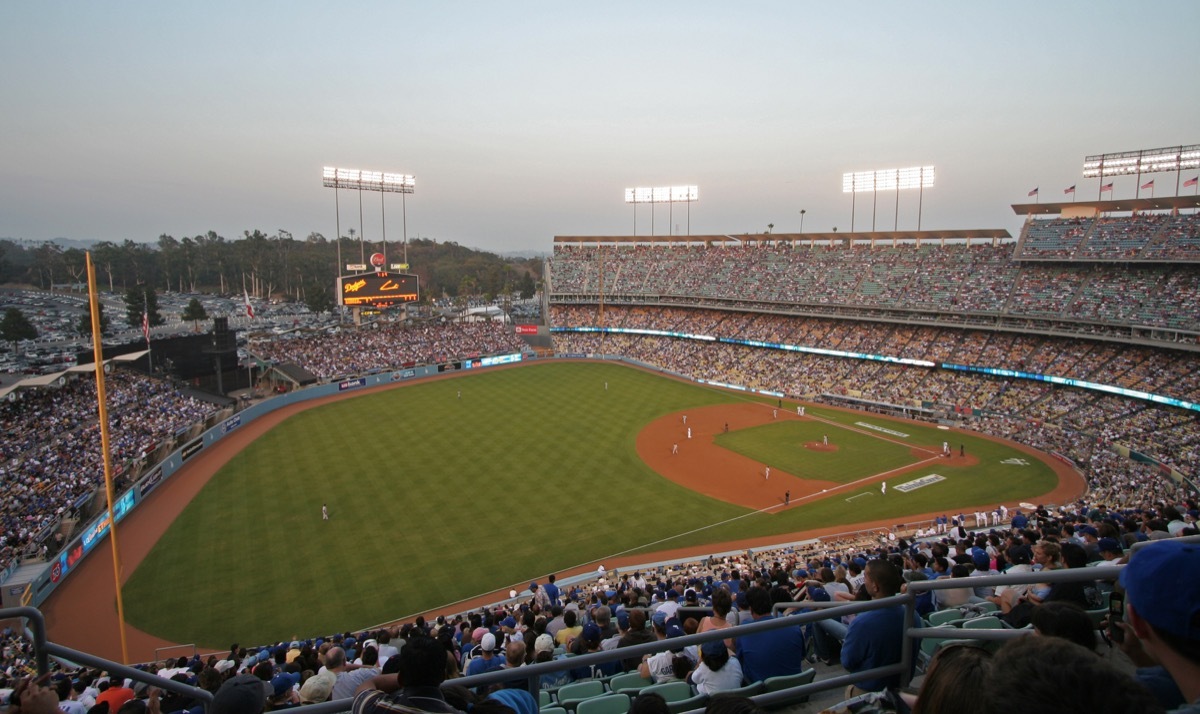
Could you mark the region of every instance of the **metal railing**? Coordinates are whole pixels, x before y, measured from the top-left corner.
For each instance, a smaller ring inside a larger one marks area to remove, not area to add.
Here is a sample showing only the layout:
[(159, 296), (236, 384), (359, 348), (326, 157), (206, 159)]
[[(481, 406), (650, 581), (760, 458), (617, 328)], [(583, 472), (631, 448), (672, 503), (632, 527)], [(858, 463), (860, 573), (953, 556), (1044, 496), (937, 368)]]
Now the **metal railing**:
[[(729, 628), (582, 655), (455, 679), (448, 683), (473, 688), (524, 679), (529, 692), (539, 692), (541, 675), (621, 660), (636, 659), (664, 651), (788, 627), (797, 627), (826, 619), (898, 606), (904, 606), (907, 624), (903, 633), (906, 640), (930, 637), (945, 639), (1005, 640), (1029, 634), (1029, 629), (964, 630), (959, 628), (914, 626), (916, 601), (920, 594), (937, 590), (1045, 583), (1060, 583), (1116, 580), (1124, 566), (1067, 569), (1016, 574), (908, 582), (906, 592), (889, 597), (859, 602), (810, 602), (776, 603), (774, 612), (804, 607), (808, 611), (756, 620)], [(45, 620), (41, 612), (34, 607), (0, 609), (0, 618), (27, 618), (28, 624), (26, 634), (34, 645), (35, 659), (39, 673), (49, 672), (49, 657), (104, 670), (112, 675), (147, 683), (167, 691), (198, 699), (208, 708), (213, 699), (210, 692), (50, 642), (46, 638)], [(871, 679), (900, 675), (902, 682), (909, 682), (914, 668), (913, 647), (904, 646), (900, 661), (893, 664), (827, 678), (794, 688), (753, 696), (753, 701), (764, 706), (780, 705), (810, 695)], [(332, 714), (349, 710), (352, 699), (346, 699), (303, 706), (307, 714)]]

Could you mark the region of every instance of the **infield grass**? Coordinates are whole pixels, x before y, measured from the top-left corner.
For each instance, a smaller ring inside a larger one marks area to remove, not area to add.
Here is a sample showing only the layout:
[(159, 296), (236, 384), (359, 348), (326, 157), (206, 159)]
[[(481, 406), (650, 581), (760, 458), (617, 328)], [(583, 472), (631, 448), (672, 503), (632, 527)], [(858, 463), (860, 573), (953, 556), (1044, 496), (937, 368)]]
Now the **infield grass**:
[[(715, 444), (802, 478), (813, 478), (845, 484), (920, 461), (911, 452), (911, 447), (883, 439), (880, 435), (831, 428), (823, 422), (789, 420), (716, 435)], [(832, 433), (831, 443), (838, 450), (824, 451), (807, 448), (806, 443), (820, 443)]]
[[(291, 417), (232, 459), (188, 506), (130, 578), (124, 590), (127, 619), (133, 625), (166, 639), (220, 649), (234, 642), (261, 643), (367, 627), (503, 588), (521, 589), (545, 574), (627, 552), (659, 550), (843, 524), (1037, 495), (1054, 488), (1054, 472), (1036, 460), (1022, 468), (998, 462), (1020, 454), (1001, 444), (965, 436), (961, 439), (982, 462), (969, 473), (946, 471), (947, 481), (912, 492), (845, 498), (879, 489), (871, 486), (779, 513), (757, 513), (698, 494), (657, 475), (636, 456), (634, 439), (643, 426), (659, 416), (687, 409), (746, 400), (746, 395), (714, 390), (616, 364), (551, 362), (408, 385), (314, 408)], [(840, 448), (821, 469), (876, 473), (888, 470), (887, 458), (915, 460), (906, 448), (839, 429), (864, 417), (810, 408)], [(773, 423), (735, 448), (787, 470), (786, 458), (795, 458), (799, 475), (814, 452), (794, 448), (796, 439), (819, 440), (789, 429), (776, 437)], [(941, 431), (904, 423), (916, 444), (941, 444)], [(331, 520), (321, 521), (321, 504), (328, 504)], [(873, 424), (892, 424), (872, 415)]]

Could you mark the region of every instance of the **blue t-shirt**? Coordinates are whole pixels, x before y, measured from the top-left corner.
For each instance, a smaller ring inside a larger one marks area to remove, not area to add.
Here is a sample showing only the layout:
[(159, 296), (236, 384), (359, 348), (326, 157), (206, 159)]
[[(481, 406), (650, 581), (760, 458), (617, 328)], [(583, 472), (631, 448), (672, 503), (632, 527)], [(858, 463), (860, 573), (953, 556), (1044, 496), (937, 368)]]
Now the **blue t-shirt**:
[[(770, 677), (799, 674), (805, 667), (805, 642), (803, 634), (799, 626), (792, 626), (741, 636), (736, 639), (736, 653), (741, 663), (746, 682), (762, 681)], [(760, 618), (755, 618), (754, 622), (775, 619), (770, 615)]]
[(489, 659), (485, 659), (482, 655), (478, 655), (470, 660), (467, 667), (466, 676), (473, 676), (499, 669), (503, 666), (504, 662), (503, 658), (499, 656), (494, 656)]
[[(841, 662), (846, 671), (853, 673), (900, 662), (905, 641), (904, 632), (905, 606), (896, 606), (860, 613), (850, 624), (842, 647)], [(880, 691), (888, 687), (900, 687), (901, 676), (897, 674), (889, 677), (859, 681), (855, 686), (868, 691)], [(919, 640), (913, 639), (911, 643), (914, 650), (911, 662), (915, 663)]]

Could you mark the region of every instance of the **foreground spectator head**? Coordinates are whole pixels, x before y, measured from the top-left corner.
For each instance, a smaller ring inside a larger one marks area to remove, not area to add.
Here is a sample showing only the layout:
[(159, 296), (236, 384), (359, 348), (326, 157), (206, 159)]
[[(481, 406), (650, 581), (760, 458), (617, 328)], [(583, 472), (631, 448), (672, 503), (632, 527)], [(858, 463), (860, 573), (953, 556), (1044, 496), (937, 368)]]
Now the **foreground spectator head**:
[(983, 683), (983, 691), (977, 692), (978, 702), (991, 714), (1011, 714), (1015, 712), (1054, 712), (1058, 714), (1094, 714), (1098, 712), (1118, 712), (1132, 714), (1156, 714), (1164, 711), (1152, 695), (1130, 676), (1083, 647), (1056, 637), (1025, 636), (1008, 642), (998, 651)]
[(900, 571), (887, 560), (877, 559), (869, 562), (864, 570), (865, 576), (864, 584), (871, 596), (876, 599), (889, 597), (899, 593), (904, 581)]
[(749, 589), (746, 595), (747, 603), (752, 615), (756, 618), (763, 617), (770, 614), (772, 606), (772, 602), (769, 591), (761, 587), (756, 586)]
[(419, 635), (411, 638), (400, 652), (400, 680), (405, 687), (438, 687), (445, 679), (446, 656), (444, 648), (433, 638)]
[(301, 685), (299, 692), (300, 699), (302, 704), (321, 703), (329, 700), (337, 676), (327, 676), (332, 674), (328, 672), (311, 676)]
[(211, 714), (259, 714), (263, 711), (266, 700), (262, 680), (252, 674), (242, 674), (227, 680), (217, 692), (209, 709)]
[(979, 693), (975, 684), (984, 681), (991, 666), (992, 654), (984, 648), (967, 645), (951, 645), (941, 648), (933, 658), (921, 687), (917, 700), (911, 714), (938, 714), (944, 712), (973, 712), (979, 704)]
[(1084, 610), (1074, 603), (1061, 601), (1049, 601), (1033, 609), (1031, 615), (1031, 623), (1038, 634), (1047, 637), (1058, 637), (1074, 643), (1093, 651), (1096, 644), (1096, 631), (1090, 616)]
[(1120, 576), (1121, 585), (1125, 588), (1128, 624), (1149, 654), (1164, 666), (1178, 685), (1186, 700), (1193, 703), (1200, 699), (1200, 545), (1173, 540), (1160, 540), (1137, 550)]
[[(516, 714), (537, 714), (539, 709), (537, 701), (526, 691), (513, 688), (499, 690), (488, 695), (487, 699), (502, 704)], [(472, 712), (483, 712), (486, 710), (480, 706), (482, 702), (473, 707)]]
[(669, 714), (669, 709), (665, 699), (662, 695), (651, 692), (637, 695), (633, 700), (629, 710), (629, 714)]

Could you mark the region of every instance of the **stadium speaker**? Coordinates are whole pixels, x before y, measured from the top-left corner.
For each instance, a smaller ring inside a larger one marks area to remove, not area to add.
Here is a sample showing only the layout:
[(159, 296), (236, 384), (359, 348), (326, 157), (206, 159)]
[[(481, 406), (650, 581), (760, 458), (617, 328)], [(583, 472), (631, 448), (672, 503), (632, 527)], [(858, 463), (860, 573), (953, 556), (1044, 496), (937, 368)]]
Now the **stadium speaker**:
[(216, 352), (223, 352), (236, 351), (236, 332), (230, 330), (228, 324), (228, 318), (223, 316), (214, 317), (213, 336), (213, 346)]

